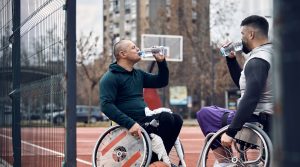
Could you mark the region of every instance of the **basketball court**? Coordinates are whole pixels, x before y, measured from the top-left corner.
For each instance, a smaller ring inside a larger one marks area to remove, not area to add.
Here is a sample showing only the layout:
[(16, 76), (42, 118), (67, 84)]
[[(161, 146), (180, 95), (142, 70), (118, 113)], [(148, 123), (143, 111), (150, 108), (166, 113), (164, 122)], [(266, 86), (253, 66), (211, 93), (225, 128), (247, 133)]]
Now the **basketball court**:
[[(99, 137), (99, 135), (107, 128), (77, 128), (77, 166), (79, 167), (83, 167), (88, 165), (91, 166), (92, 152), (95, 144)], [(180, 138), (184, 148), (185, 154), (185, 159), (188, 167), (195, 167), (199, 156), (200, 151), (202, 148), (204, 140), (204, 137), (199, 127), (195, 126), (196, 127), (183, 127), (180, 134)]]
[[(63, 150), (60, 146), (63, 138), (64, 138), (63, 128), (61, 128), (61, 135), (52, 136), (56, 140), (55, 144), (51, 139), (51, 142), (47, 142), (47, 140), (28, 142), (25, 137), (21, 142), (24, 151), (28, 150), (28, 154), (23, 153), (22, 159), (24, 159), (22, 166), (27, 167), (33, 166), (33, 164), (45, 167), (49, 167), (54, 166), (53, 162), (54, 164), (59, 159), (63, 162), (64, 157)], [(81, 128), (77, 128), (77, 167), (85, 167), (92, 166), (92, 154), (95, 144), (99, 137), (108, 127), (92, 127), (94, 128), (86, 127)], [(183, 127), (180, 134), (180, 138), (182, 142), (184, 148), (185, 154), (185, 159), (188, 167), (192, 167), (196, 166), (200, 151), (203, 145), (204, 137), (198, 125), (193, 127)], [(26, 130), (23, 130), (22, 136), (36, 135), (29, 131), (30, 129)], [(1, 134), (0, 138), (2, 141), (5, 140), (9, 141), (13, 138)], [(35, 150), (35, 155), (30, 154), (31, 150)], [(43, 160), (39, 162), (42, 158), (37, 158), (37, 156), (43, 157)], [(10, 161), (12, 160), (12, 157), (9, 157)], [(37, 133), (39, 131), (33, 131)], [(47, 159), (47, 161), (44, 160)]]

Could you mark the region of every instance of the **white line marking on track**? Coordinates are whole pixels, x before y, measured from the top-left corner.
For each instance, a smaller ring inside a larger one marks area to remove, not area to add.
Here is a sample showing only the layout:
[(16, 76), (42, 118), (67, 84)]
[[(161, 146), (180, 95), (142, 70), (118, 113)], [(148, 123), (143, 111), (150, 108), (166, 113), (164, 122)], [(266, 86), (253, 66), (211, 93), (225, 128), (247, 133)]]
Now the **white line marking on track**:
[[(47, 151), (51, 153), (53, 153), (63, 157), (66, 156), (63, 153), (59, 152), (46, 148), (30, 143), (25, 141), (21, 140), (21, 144), (22, 142), (23, 144), (31, 146), (42, 150)], [(87, 165), (92, 165), (92, 163), (78, 158), (76, 158), (77, 161)], [(0, 134), (0, 136), (7, 139), (12, 140), (12, 137)]]

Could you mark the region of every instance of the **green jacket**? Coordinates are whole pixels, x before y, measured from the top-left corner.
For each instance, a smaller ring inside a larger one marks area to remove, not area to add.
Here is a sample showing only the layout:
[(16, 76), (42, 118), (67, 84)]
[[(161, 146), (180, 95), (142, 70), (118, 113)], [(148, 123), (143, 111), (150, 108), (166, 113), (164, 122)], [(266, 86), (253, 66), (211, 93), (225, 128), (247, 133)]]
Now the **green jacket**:
[(158, 62), (159, 71), (157, 75), (151, 74), (138, 69), (134, 69), (130, 72), (126, 70), (120, 66), (118, 64), (114, 63), (109, 66), (109, 69), (100, 80), (100, 103), (102, 111), (112, 120), (118, 124), (128, 129), (132, 127), (135, 122), (145, 117), (145, 112), (144, 110), (147, 105), (146, 104), (143, 97), (143, 88), (160, 88), (168, 85), (169, 76), (169, 72), (166, 61)]

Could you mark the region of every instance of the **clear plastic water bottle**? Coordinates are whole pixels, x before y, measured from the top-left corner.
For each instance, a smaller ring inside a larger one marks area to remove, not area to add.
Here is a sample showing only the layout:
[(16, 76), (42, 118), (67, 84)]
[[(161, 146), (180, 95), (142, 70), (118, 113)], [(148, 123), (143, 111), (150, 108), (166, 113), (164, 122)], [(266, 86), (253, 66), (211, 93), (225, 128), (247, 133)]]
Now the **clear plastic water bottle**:
[(153, 54), (158, 53), (162, 54), (160, 55), (165, 55), (166, 57), (167, 52), (167, 48), (163, 46), (154, 46), (150, 48), (145, 48), (138, 53), (139, 55), (140, 56), (144, 58), (149, 57), (153, 57)]
[(234, 42), (229, 45), (225, 47), (221, 47), (220, 50), (221, 53), (224, 57), (229, 56), (231, 51), (238, 52), (242, 51), (242, 42)]

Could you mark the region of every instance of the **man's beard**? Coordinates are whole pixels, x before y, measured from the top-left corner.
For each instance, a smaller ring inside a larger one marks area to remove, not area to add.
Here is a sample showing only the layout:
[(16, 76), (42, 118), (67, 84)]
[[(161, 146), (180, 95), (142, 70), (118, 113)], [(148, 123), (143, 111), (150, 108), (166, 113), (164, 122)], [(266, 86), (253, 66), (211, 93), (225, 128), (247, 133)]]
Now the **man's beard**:
[(252, 51), (246, 46), (246, 45), (244, 41), (242, 41), (242, 51), (246, 54), (248, 54), (250, 52)]

